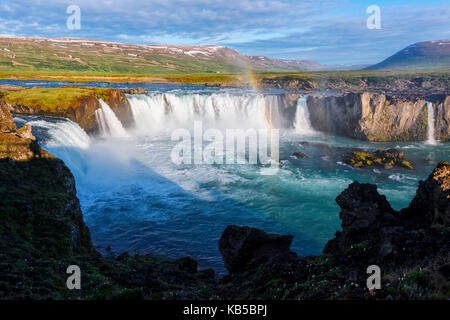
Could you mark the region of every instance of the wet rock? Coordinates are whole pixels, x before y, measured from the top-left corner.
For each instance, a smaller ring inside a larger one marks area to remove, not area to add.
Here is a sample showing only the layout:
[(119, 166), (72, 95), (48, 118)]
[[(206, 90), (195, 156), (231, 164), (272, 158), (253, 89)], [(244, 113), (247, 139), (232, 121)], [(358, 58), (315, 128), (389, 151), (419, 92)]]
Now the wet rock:
[(302, 159), (307, 158), (309, 157), (305, 154), (301, 152), (297, 151), (298, 152), (294, 152), (292, 156), (296, 157), (297, 159), (302, 158)]
[(307, 141), (303, 141), (299, 143), (300, 145), (304, 146), (308, 146), (311, 144)]
[(219, 243), (219, 249), (222, 255), (226, 267), (230, 274), (240, 272), (245, 270), (253, 263), (257, 264), (281, 256), (297, 256), (289, 250), (293, 237), (288, 235), (268, 234), (261, 230), (253, 228), (231, 225), (226, 228), (221, 237)]
[(412, 170), (414, 169), (413, 165), (408, 161), (404, 159), (405, 153), (396, 149), (391, 149), (385, 150), (379, 149), (374, 152), (364, 151), (356, 151), (348, 152), (342, 155), (342, 161), (356, 168), (375, 168), (390, 169), (394, 167), (401, 167), (406, 168)]
[(395, 160), (403, 159), (405, 155), (404, 152), (400, 151), (396, 149), (391, 148), (384, 151), (381, 149), (378, 150), (374, 153), (378, 156), (381, 157), (385, 157), (389, 159), (397, 159)]

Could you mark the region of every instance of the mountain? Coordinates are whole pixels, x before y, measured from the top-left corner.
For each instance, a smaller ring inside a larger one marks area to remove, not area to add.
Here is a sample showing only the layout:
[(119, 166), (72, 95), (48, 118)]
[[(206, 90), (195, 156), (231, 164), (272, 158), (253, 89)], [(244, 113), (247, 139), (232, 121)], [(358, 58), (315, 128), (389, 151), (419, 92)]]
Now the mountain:
[(243, 55), (236, 51), (223, 46), (211, 45), (194, 46), (190, 45), (136, 45), (112, 42), (69, 38), (47, 38), (0, 36), (0, 72), (19, 71), (98, 73), (129, 74), (157, 74), (180, 73), (228, 73), (241, 72), (244, 67), (260, 72), (320, 70), (323, 66), (312, 61), (300, 60), (286, 60), (272, 59), (265, 57), (252, 57)]
[(409, 46), (393, 55), (385, 60), (379, 63), (366, 68), (366, 70), (371, 70), (388, 69), (395, 70), (404, 69), (408, 70), (419, 69), (450, 69), (450, 40), (441, 40), (437, 41), (421, 42)]
[(250, 63), (254, 68), (271, 71), (283, 70), (290, 71), (296, 70), (305, 71), (313, 71), (324, 70), (326, 67), (316, 62), (308, 60), (294, 60), (276, 59), (272, 59), (267, 57), (261, 56), (249, 56)]

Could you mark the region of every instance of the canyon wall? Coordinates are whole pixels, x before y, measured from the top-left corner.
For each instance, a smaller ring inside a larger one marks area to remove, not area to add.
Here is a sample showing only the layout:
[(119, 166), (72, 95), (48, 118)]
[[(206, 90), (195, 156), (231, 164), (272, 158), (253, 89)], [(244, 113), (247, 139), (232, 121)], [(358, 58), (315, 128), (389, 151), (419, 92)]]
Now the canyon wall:
[[(365, 93), (313, 94), (307, 97), (307, 102), (311, 123), (315, 130), (331, 133), (341, 136), (362, 140), (375, 141), (423, 141), (428, 139), (428, 115), (427, 104), (424, 99), (416, 98), (411, 99), (395, 97), (377, 93), (363, 92)], [(448, 141), (449, 137), (450, 123), (450, 99), (448, 95), (442, 102), (433, 103), (434, 113), (435, 137), (438, 140)]]

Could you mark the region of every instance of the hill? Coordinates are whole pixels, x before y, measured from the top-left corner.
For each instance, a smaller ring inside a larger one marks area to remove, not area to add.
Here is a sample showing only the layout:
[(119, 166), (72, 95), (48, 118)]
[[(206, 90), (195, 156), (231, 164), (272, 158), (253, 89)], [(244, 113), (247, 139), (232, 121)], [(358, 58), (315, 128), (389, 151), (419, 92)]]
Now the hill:
[(366, 68), (368, 70), (378, 70), (383, 69), (398, 70), (402, 69), (406, 70), (429, 69), (450, 69), (450, 40), (442, 40), (438, 41), (420, 42), (409, 46), (379, 63)]
[(303, 71), (324, 69), (321, 65), (312, 61), (271, 59), (266, 57), (249, 57), (227, 47), (214, 45), (193, 46), (189, 45), (137, 45), (93, 40), (64, 38), (58, 39), (46, 38), (1, 36), (0, 41), (0, 72), (64, 72), (87, 73), (134, 74), (227, 73), (241, 73), (243, 69), (248, 68), (254, 71), (262, 72)]

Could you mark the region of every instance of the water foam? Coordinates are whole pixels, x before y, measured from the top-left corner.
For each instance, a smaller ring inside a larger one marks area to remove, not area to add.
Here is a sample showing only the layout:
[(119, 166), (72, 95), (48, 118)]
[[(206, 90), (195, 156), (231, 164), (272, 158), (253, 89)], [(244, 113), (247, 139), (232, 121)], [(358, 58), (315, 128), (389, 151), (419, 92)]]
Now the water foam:
[(436, 144), (435, 135), (435, 123), (434, 108), (432, 103), (431, 102), (427, 102), (427, 120), (428, 134), (428, 138), (427, 143), (429, 144), (434, 145)]
[(101, 104), (101, 108), (95, 111), (96, 118), (101, 134), (105, 136), (109, 135), (113, 137), (124, 137), (128, 136), (127, 133), (122, 124), (110, 107), (109, 105), (105, 103), (102, 99), (99, 99), (99, 103)]
[[(153, 134), (166, 132), (180, 127), (185, 128), (191, 126), (195, 120), (202, 120), (205, 127), (211, 127), (220, 129), (247, 128), (258, 129), (285, 128), (293, 125), (294, 119), (288, 119), (284, 113), (281, 97), (276, 95), (244, 94), (237, 95), (228, 93), (198, 94), (153, 93), (149, 95), (128, 95), (136, 128), (137, 134)], [(297, 108), (296, 123), (297, 130), (302, 133), (313, 132), (309, 120), (309, 114), (304, 106), (306, 103), (304, 98), (300, 98)]]
[(310, 135), (315, 133), (314, 129), (312, 128), (309, 116), (309, 112), (306, 101), (306, 97), (300, 97), (297, 102), (297, 108), (295, 117), (294, 128), (296, 133)]

